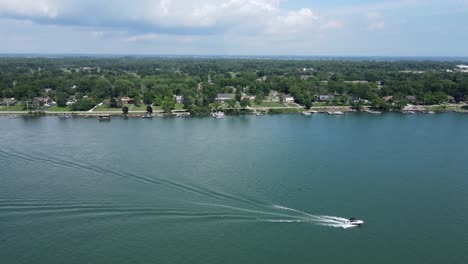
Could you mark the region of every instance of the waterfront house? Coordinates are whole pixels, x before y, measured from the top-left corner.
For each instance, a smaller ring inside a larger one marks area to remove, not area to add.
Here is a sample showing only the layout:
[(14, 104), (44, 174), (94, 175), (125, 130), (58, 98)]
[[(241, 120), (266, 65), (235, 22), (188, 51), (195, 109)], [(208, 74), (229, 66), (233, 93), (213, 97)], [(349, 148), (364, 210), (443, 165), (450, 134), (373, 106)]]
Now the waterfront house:
[(393, 96), (384, 96), (382, 99), (386, 102), (393, 100)]
[(132, 104), (134, 103), (134, 99), (133, 99), (129, 97), (122, 97), (121, 96), (120, 101), (123, 105), (128, 104)]
[(229, 101), (231, 99), (231, 95), (226, 93), (224, 94), (218, 94), (216, 98), (214, 99), (217, 101), (222, 102)]
[(41, 106), (45, 104), (49, 101), (50, 101), (50, 98), (48, 97), (36, 97), (34, 98), (33, 98), (32, 102), (35, 104), (41, 105)]
[(406, 100), (409, 102), (413, 103), (416, 102), (416, 98), (417, 100), (416, 96), (406, 96)]
[(15, 98), (7, 98), (3, 100), (1, 104), (7, 106), (12, 106), (16, 105), (17, 101)]
[(184, 101), (184, 97), (180, 95), (176, 95), (175, 98), (175, 102), (178, 104), (182, 104)]
[(241, 99), (243, 100), (254, 101), (256, 98), (256, 96), (254, 95), (243, 95)]
[(318, 101), (322, 102), (330, 100), (331, 100), (335, 97), (332, 95), (319, 95), (317, 98)]
[(284, 94), (283, 93), (282, 98), (284, 103), (294, 103), (294, 97), (290, 95)]
[(454, 97), (449, 95), (448, 97), (447, 95), (447, 101), (451, 103), (455, 103), (456, 101)]

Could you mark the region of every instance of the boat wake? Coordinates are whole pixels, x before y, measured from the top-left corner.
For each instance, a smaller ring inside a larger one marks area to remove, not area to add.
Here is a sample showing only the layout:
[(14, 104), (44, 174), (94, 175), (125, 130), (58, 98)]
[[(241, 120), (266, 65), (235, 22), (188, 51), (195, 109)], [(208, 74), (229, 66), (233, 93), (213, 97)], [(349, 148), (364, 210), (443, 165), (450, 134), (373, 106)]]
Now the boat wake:
[[(322, 215), (316, 215), (295, 209), (279, 205), (271, 205), (268, 211), (268, 207), (261, 210), (254, 210), (240, 207), (236, 207), (218, 204), (204, 203), (195, 203), (199, 205), (217, 207), (251, 213), (257, 214), (256, 220), (274, 223), (311, 223), (323, 226), (347, 229), (357, 227), (364, 222), (360, 222), (359, 224), (353, 223), (353, 220), (341, 217)], [(281, 217), (278, 219), (269, 219), (274, 217)]]

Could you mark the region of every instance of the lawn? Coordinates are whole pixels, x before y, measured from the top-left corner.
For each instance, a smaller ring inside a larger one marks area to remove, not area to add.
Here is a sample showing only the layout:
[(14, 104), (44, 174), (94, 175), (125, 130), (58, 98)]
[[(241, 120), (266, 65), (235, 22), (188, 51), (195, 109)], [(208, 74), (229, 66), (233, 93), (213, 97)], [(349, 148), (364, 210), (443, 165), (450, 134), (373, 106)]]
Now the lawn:
[(184, 104), (175, 104), (175, 110), (184, 110)]
[(0, 111), (8, 111), (6, 110), (13, 111), (24, 111), (26, 110), (24, 105), (20, 104), (22, 103), (18, 103), (13, 106), (9, 106), (7, 110), (7, 106), (0, 106)]
[[(132, 105), (129, 107), (129, 111), (146, 111), (147, 105), (142, 104), (138, 106)], [(153, 111), (155, 109), (154, 105), (153, 107)]]
[(102, 105), (97, 107), (93, 110), (96, 111), (121, 111), (121, 108), (109, 108), (109, 107), (105, 105)]
[(327, 106), (329, 105), (325, 102), (314, 102), (313, 101), (312, 106)]
[(47, 109), (47, 111), (59, 112), (66, 111), (71, 111), (70, 107), (69, 106), (61, 107), (60, 107), (56, 105), (53, 106)]
[(284, 107), (284, 105), (278, 102), (267, 102), (265, 101), (263, 102), (259, 105), (255, 104), (255, 103), (251, 105), (254, 107)]

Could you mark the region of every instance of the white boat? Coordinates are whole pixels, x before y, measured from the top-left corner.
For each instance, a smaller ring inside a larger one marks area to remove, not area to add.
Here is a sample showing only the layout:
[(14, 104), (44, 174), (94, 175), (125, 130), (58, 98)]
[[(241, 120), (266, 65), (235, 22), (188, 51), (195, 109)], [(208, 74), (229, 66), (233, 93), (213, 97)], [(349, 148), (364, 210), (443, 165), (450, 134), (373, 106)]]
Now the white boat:
[(330, 115), (343, 115), (345, 114), (341, 111), (331, 111), (327, 113)]
[(151, 119), (152, 118), (152, 114), (148, 113), (144, 114), (146, 115), (141, 116), (141, 118), (146, 119)]
[(428, 111), (425, 113), (430, 114), (435, 114), (435, 111)]
[(163, 117), (163, 114), (161, 113), (159, 113), (155, 116), (159, 117)]
[(413, 115), (417, 113), (414, 111), (405, 111), (402, 113), (408, 114), (412, 114)]
[(302, 115), (309, 116), (313, 114), (310, 112), (301, 112)]
[(312, 110), (311, 109), (310, 113), (314, 114), (318, 113), (318, 111)]
[(9, 119), (16, 119), (20, 116), (16, 115), (13, 115), (9, 116)]
[(64, 115), (60, 115), (59, 118), (68, 119), (66, 118), (71, 118), (71, 115), (67, 114), (62, 114)]
[(212, 113), (213, 118), (217, 119), (221, 119), (225, 118), (225, 116), (224, 112), (219, 111), (217, 112)]
[(355, 227), (360, 227), (363, 223), (364, 225), (364, 221), (354, 218), (351, 218), (345, 223), (351, 225)]
[(370, 110), (365, 110), (365, 112), (373, 114), (380, 114), (383, 112)]

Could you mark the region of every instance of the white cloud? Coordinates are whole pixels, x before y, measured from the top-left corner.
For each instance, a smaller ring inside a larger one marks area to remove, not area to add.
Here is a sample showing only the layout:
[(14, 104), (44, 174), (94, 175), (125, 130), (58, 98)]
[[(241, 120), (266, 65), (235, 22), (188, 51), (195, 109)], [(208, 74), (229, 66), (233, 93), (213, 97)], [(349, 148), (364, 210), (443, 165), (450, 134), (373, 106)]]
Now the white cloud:
[(58, 12), (56, 4), (54, 0), (0, 0), (0, 15), (13, 15), (27, 17), (44, 17), (53, 18), (57, 16)]
[(291, 11), (284, 15), (277, 16), (277, 17), (269, 22), (268, 28), (267, 32), (275, 34), (288, 34), (301, 32), (305, 32), (312, 29), (316, 27), (318, 23), (319, 17), (308, 8), (304, 8), (297, 11)]
[(322, 29), (339, 29), (343, 28), (343, 24), (340, 22), (335, 20), (331, 20), (326, 22), (319, 27)]
[(368, 25), (367, 29), (370, 30), (383, 30), (385, 27), (385, 23), (383, 22), (377, 22), (373, 23), (370, 23), (372, 24)]

